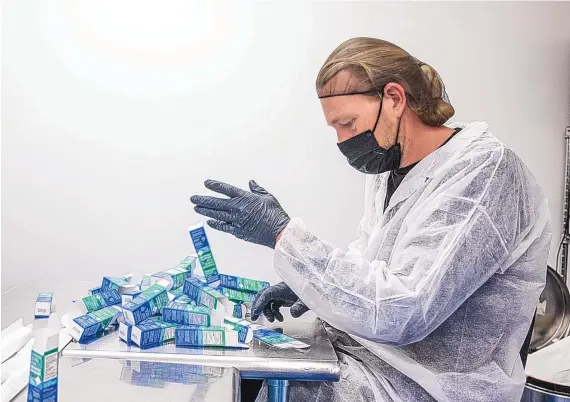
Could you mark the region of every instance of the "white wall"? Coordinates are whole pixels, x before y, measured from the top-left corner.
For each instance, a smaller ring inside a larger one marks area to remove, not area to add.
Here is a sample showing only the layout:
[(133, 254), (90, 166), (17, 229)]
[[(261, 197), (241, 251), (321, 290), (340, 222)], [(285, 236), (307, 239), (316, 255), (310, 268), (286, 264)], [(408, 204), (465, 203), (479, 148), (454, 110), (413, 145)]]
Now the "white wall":
[[(88, 279), (131, 271), (155, 271), (173, 265), (191, 249), (185, 226), (198, 220), (187, 198), (202, 189), (202, 180), (212, 177), (244, 186), (253, 177), (275, 194), (290, 214), (303, 217), (314, 231), (341, 247), (351, 241), (362, 209), (364, 177), (350, 168), (336, 148), (334, 132), (326, 128), (314, 90), (314, 78), (325, 57), (343, 40), (356, 36), (375, 36), (393, 41), (440, 70), (460, 120), (488, 120), (492, 131), (526, 160), (550, 199), (556, 242), (561, 228), (564, 127), (570, 123), (570, 3), (293, 3), (198, 2), (37, 1), (12, 0), (4, 2), (2, 28), (2, 291), (32, 277), (54, 275)], [(275, 281), (270, 250), (246, 244), (225, 235), (209, 232), (221, 270)]]

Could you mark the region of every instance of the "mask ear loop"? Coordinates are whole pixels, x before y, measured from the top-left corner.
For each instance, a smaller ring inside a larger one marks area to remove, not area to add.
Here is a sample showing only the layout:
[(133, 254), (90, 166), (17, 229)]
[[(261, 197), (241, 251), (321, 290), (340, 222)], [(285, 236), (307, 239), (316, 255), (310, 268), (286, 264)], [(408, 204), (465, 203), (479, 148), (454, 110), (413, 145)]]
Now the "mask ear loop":
[(379, 110), (376, 121), (372, 130), (372, 134), (374, 135), (376, 129), (379, 122), (380, 117), (382, 109), (383, 101), (383, 96), (379, 93), (381, 92), (377, 92), (378, 95), (380, 99), (380, 105)]
[(401, 145), (398, 143), (399, 133), (400, 131), (401, 117), (398, 122), (397, 133), (397, 134), (394, 145), (392, 146)]

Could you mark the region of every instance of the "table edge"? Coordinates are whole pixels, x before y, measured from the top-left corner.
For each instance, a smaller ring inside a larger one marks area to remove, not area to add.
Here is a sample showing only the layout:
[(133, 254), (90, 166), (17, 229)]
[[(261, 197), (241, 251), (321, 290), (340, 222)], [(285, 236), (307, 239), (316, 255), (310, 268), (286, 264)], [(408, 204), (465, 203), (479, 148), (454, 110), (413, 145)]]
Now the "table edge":
[(243, 378), (279, 378), (295, 380), (307, 380), (338, 381), (340, 377), (340, 365), (338, 360), (326, 362), (309, 362), (296, 359), (279, 359), (280, 367), (275, 366), (275, 359), (271, 360), (261, 358), (225, 356), (175, 354), (163, 353), (147, 353), (128, 351), (105, 351), (70, 349), (66, 348), (61, 351), (62, 358), (99, 359), (132, 360), (137, 361), (151, 361), (167, 363), (190, 364), (196, 364), (208, 366), (229, 367), (237, 369)]

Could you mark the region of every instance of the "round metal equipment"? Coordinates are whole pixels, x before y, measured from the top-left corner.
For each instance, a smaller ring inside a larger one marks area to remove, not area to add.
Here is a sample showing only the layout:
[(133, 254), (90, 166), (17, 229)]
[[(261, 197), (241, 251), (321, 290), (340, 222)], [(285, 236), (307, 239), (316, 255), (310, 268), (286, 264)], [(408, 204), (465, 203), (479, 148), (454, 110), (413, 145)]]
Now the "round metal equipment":
[(535, 317), (535, 321), (530, 346), (530, 351), (535, 351), (543, 348), (567, 336), (570, 329), (570, 294), (560, 275), (551, 267), (547, 267), (546, 285), (540, 297)]
[(570, 386), (558, 384), (542, 380), (528, 376), (526, 384), (521, 402), (570, 402)]

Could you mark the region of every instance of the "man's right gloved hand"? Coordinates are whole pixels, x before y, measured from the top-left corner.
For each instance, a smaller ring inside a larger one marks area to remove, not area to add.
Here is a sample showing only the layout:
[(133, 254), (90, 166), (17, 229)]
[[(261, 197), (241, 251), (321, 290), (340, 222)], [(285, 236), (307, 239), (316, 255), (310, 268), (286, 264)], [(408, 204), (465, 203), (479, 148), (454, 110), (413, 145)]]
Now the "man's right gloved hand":
[(276, 319), (283, 322), (283, 317), (279, 310), (282, 307), (290, 307), (290, 312), (292, 317), (297, 318), (309, 310), (309, 309), (283, 281), (273, 286), (264, 289), (258, 292), (252, 304), (251, 320), (256, 321), (262, 313), (271, 323)]

